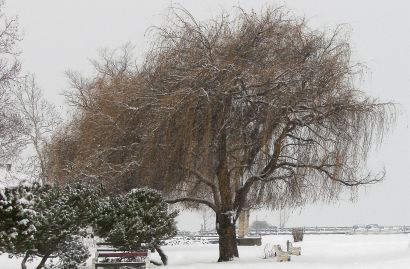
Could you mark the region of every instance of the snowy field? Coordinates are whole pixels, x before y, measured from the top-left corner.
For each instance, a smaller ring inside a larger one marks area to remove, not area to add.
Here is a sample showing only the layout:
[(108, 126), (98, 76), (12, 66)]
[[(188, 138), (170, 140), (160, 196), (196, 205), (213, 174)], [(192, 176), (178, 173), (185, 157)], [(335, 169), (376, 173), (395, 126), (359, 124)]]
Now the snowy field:
[[(264, 236), (262, 246), (248, 247), (243, 246), (239, 247), (240, 259), (226, 263), (217, 263), (216, 260), (218, 256), (218, 245), (203, 245), (165, 246), (164, 250), (169, 257), (169, 264), (166, 268), (173, 269), (177, 268), (186, 269), (215, 269), (222, 268), (243, 269), (247, 268), (256, 269), (274, 268), (305, 269), (339, 268), (348, 269), (356, 268), (365, 269), (375, 268), (382, 269), (405, 269), (410, 268), (410, 235), (402, 234), (397, 234), (393, 235), (305, 235), (304, 241), (293, 245), (302, 247), (302, 256), (292, 256), (292, 261), (288, 263), (279, 263), (274, 259), (263, 259), (263, 248), (264, 244), (269, 243), (281, 244), (284, 249), (286, 245), (286, 240), (291, 239), (290, 236)], [(9, 260), (5, 254), (0, 257), (0, 269), (16, 269), (20, 268), (20, 260), (13, 259)], [(158, 256), (154, 253), (153, 259), (160, 260)], [(30, 269), (35, 267), (29, 266)]]

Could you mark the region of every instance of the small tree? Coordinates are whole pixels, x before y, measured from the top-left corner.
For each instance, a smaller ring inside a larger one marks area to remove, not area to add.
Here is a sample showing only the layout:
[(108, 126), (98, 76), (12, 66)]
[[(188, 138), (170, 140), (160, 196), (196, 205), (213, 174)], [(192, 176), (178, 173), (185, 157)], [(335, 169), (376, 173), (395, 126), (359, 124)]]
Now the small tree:
[[(86, 184), (75, 184), (61, 188), (48, 186), (41, 186), (37, 184), (31, 186), (19, 186), (15, 188), (7, 188), (1, 192), (0, 203), (0, 250), (18, 256), (24, 256), (22, 263), (22, 269), (26, 269), (26, 261), (36, 256), (41, 257), (41, 261), (36, 268), (42, 268), (50, 257), (60, 257), (63, 265), (75, 261), (79, 263), (84, 262), (88, 255), (84, 255), (84, 248), (78, 247), (78, 237), (82, 234), (83, 230), (90, 221), (91, 214), (98, 198), (98, 190)], [(70, 248), (70, 254), (67, 253)]]
[(135, 189), (126, 194), (107, 198), (102, 201), (97, 212), (95, 227), (96, 234), (104, 238), (120, 249), (127, 250), (140, 250), (143, 243), (154, 247), (160, 255), (165, 266), (167, 262), (167, 258), (160, 248), (161, 241), (167, 239), (176, 235), (176, 228), (174, 219), (177, 215), (177, 211), (168, 212), (168, 205), (164, 201), (160, 193), (156, 191), (144, 188), (146, 189)]

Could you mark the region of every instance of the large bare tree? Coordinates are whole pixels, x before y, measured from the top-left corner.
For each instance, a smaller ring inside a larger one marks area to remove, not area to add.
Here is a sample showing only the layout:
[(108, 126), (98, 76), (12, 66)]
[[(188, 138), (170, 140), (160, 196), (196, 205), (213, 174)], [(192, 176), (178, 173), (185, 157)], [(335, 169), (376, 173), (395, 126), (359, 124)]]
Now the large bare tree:
[(24, 78), (20, 80), (19, 87), (13, 92), (15, 106), (21, 120), (25, 127), (21, 133), (26, 149), (34, 152), (27, 159), (24, 165), (26, 167), (25, 172), (35, 180), (41, 183), (44, 183), (46, 175), (47, 160), (45, 151), (52, 134), (56, 129), (61, 120), (60, 116), (57, 112), (55, 106), (44, 97), (42, 91), (38, 86), (33, 75), (28, 75)]
[(177, 12), (169, 27), (159, 29), (159, 40), (147, 61), (144, 71), (150, 89), (150, 96), (155, 102), (151, 119), (154, 123), (144, 144), (140, 171), (144, 178), (160, 178), (169, 190), (170, 202), (201, 203), (213, 209), (216, 214), (216, 226), (220, 239), (220, 252), (219, 261), (227, 261), (238, 255), (235, 232), (235, 222), (243, 208), (261, 205), (274, 208), (286, 201), (288, 205), (300, 205), (319, 199), (330, 200), (336, 198), (344, 186), (349, 187), (375, 183), (382, 179), (383, 173), (375, 176), (367, 173), (362, 169), (371, 146), (381, 141), (386, 125), (391, 119), (390, 106), (368, 97), (357, 88), (357, 79), (361, 72), (361, 66), (350, 61), (351, 51), (345, 31), (340, 27), (329, 33), (308, 29), (304, 20), (290, 16), (281, 8), (267, 10), (261, 14), (243, 12), (233, 20), (226, 16), (207, 24), (198, 23), (188, 12)]
[(19, 52), (17, 45), (21, 38), (18, 29), (18, 23), (16, 17), (8, 18), (3, 12), (3, 1), (0, 1), (0, 163), (12, 161), (19, 153), (24, 146), (21, 136), (24, 126), (17, 111), (15, 110), (14, 103), (12, 99), (12, 91), (18, 80), (21, 68), (20, 62), (18, 58)]
[[(49, 168), (61, 176), (78, 174), (97, 177), (115, 187), (130, 187), (143, 184), (161, 189), (171, 203), (181, 203), (187, 206), (206, 205), (216, 213), (216, 228), (219, 235), (219, 261), (228, 261), (238, 256), (235, 227), (235, 222), (243, 209), (258, 206), (273, 208), (302, 205), (319, 200), (335, 200), (344, 188), (354, 190), (358, 185), (378, 183), (384, 177), (384, 171), (373, 176), (364, 169), (368, 153), (372, 146), (381, 142), (385, 131), (394, 117), (394, 107), (366, 96), (357, 86), (363, 67), (352, 61), (348, 36), (342, 26), (329, 33), (310, 29), (302, 18), (293, 17), (282, 8), (268, 9), (260, 14), (242, 11), (232, 18), (226, 14), (210, 22), (205, 23), (197, 22), (186, 10), (173, 8), (166, 27), (154, 29), (158, 36), (144, 63), (138, 69), (133, 65), (127, 49), (118, 58), (105, 54), (103, 61), (96, 65), (96, 75), (92, 80), (71, 75), (75, 91), (69, 94), (70, 99), (79, 109), (76, 119), (71, 123), (70, 132), (65, 132), (55, 138), (54, 149), (56, 159)], [(69, 152), (70, 156), (64, 160), (58, 152)]]
[[(59, 121), (59, 117), (56, 112), (54, 106), (43, 97), (41, 89), (37, 86), (33, 75), (21, 75), (21, 65), (18, 57), (20, 53), (17, 46), (21, 38), (18, 27), (18, 22), (16, 17), (7, 17), (2, 11), (4, 1), (0, 1), (0, 164), (5, 162), (17, 164), (22, 162), (24, 158), (20, 155), (23, 150), (35, 152), (33, 156), (29, 157), (27, 162), (24, 162), (24, 169), (19, 169), (36, 180), (40, 180), (44, 176), (45, 162), (46, 161), (43, 150), (53, 129)], [(29, 149), (32, 145), (33, 150)]]

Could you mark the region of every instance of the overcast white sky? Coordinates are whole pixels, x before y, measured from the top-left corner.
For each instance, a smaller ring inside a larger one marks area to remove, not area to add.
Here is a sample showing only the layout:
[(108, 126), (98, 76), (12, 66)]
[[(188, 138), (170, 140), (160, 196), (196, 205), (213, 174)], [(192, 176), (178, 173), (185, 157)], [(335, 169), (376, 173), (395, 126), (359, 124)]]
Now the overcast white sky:
[[(308, 206), (292, 214), (287, 225), (348, 225), (369, 223), (410, 225), (410, 178), (409, 174), (410, 156), (410, 2), (405, 0), (376, 1), (368, 0), (318, 0), (314, 1), (298, 0), (272, 1), (267, 0), (249, 1), (209, 0), (207, 1), (172, 1), (181, 4), (200, 20), (205, 20), (216, 16), (221, 9), (230, 10), (239, 5), (246, 10), (253, 8), (259, 10), (268, 4), (283, 4), (292, 9), (295, 14), (308, 17), (310, 27), (322, 29), (329, 28), (341, 23), (349, 23), (352, 29), (351, 41), (354, 51), (354, 57), (367, 64), (370, 70), (362, 87), (368, 94), (384, 100), (397, 102), (401, 111), (395, 128), (380, 149), (371, 156), (370, 167), (376, 171), (384, 167), (387, 171), (386, 180), (380, 184), (362, 189), (360, 199), (354, 204), (344, 200), (337, 204)], [(60, 105), (65, 105), (60, 93), (68, 87), (64, 73), (68, 68), (85, 72), (91, 69), (88, 59), (96, 57), (98, 48), (116, 48), (129, 41), (135, 44), (137, 55), (142, 55), (150, 39), (144, 35), (148, 27), (161, 24), (167, 8), (172, 2), (165, 0), (138, 1), (134, 0), (36, 0), (6, 0), (5, 12), (9, 15), (18, 15), (21, 29), (25, 32), (21, 46), (24, 70), (36, 74), (38, 82), (50, 100)], [(178, 220), (182, 229), (199, 230), (201, 218), (190, 213), (183, 213)], [(251, 219), (265, 219), (277, 225), (278, 221), (277, 214), (270, 212), (258, 212), (251, 215)]]

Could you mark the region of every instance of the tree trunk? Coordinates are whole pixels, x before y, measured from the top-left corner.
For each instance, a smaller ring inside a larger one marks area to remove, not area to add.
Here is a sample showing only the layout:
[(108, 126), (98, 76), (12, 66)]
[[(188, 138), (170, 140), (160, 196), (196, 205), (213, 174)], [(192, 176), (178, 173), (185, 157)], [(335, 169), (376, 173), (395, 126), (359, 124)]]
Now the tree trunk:
[(239, 257), (237, 245), (236, 236), (235, 224), (233, 221), (233, 216), (226, 214), (217, 214), (217, 230), (219, 237), (219, 257), (218, 262), (231, 261), (235, 257)]
[(220, 206), (219, 210), (216, 214), (216, 227), (219, 237), (219, 257), (218, 262), (226, 261), (230, 261), (235, 257), (239, 257), (237, 248), (235, 224), (233, 212), (233, 199), (232, 186), (228, 168), (227, 140), (228, 138), (227, 124), (226, 120), (228, 119), (232, 103), (232, 98), (230, 97), (222, 99), (223, 103), (221, 110), (218, 114), (217, 125), (219, 130), (219, 137), (217, 141), (217, 158), (218, 164), (216, 174), (217, 174), (220, 200)]
[(29, 252), (31, 251), (27, 251), (25, 256), (21, 263), (21, 269), (27, 269), (26, 263), (31, 253)]
[(50, 257), (51, 253), (48, 253), (44, 255), (41, 260), (39, 264), (36, 268), (36, 269), (40, 269), (43, 268), (43, 267), (45, 264), (48, 258)]
[(156, 245), (155, 243), (154, 247), (155, 249), (158, 253), (164, 266), (167, 265), (168, 258), (166, 254), (165, 254), (160, 246), (161, 245)]

